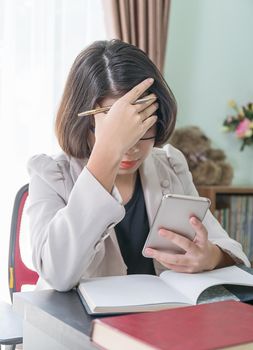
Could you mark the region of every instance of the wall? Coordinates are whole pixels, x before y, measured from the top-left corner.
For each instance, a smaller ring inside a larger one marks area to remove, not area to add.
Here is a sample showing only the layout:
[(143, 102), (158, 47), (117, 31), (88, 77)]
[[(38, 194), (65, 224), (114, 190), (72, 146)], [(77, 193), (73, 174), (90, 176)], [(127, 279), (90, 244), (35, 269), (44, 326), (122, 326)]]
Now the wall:
[(179, 106), (177, 127), (188, 125), (199, 125), (213, 141), (213, 146), (224, 149), (235, 170), (233, 185), (253, 185), (253, 145), (245, 148), (243, 152), (239, 152), (241, 142), (233, 137), (234, 135), (221, 132), (223, 120), (231, 111), (226, 103), (233, 98), (240, 106), (253, 100), (253, 44), (252, 40), (253, 28), (252, 24), (253, 0), (172, 0), (165, 69), (165, 77), (176, 97)]

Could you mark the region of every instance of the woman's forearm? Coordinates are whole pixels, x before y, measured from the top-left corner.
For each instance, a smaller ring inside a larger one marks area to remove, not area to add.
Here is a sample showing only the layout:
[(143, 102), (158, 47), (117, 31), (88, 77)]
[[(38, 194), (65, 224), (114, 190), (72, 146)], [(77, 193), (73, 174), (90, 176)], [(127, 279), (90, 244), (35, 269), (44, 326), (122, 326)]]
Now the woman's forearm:
[(115, 149), (110, 149), (108, 145), (108, 147), (97, 145), (95, 142), (91, 155), (87, 164), (87, 168), (90, 172), (110, 194), (113, 188), (118, 171), (119, 165), (121, 160), (121, 156), (115, 152)]

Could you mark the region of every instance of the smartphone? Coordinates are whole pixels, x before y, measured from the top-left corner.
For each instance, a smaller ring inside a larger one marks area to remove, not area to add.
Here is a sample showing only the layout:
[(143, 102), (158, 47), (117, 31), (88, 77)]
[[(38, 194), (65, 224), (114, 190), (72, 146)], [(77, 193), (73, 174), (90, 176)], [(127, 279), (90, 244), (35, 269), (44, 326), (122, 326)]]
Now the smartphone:
[(159, 235), (158, 231), (161, 227), (175, 232), (191, 240), (193, 240), (195, 236), (195, 232), (190, 224), (189, 219), (193, 216), (197, 217), (198, 219), (202, 221), (211, 203), (209, 199), (204, 197), (199, 197), (171, 194), (165, 194), (162, 199), (158, 211), (143, 248), (142, 254), (146, 257), (145, 253), (145, 249), (149, 247), (162, 251), (165, 251), (171, 253), (184, 253), (184, 250), (168, 240), (168, 239)]

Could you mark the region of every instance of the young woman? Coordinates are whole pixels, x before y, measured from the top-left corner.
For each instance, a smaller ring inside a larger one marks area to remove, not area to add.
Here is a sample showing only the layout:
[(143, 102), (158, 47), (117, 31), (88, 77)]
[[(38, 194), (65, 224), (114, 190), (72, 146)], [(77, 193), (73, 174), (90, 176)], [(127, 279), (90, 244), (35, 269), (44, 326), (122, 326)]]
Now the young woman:
[[(96, 42), (80, 53), (70, 71), (56, 119), (56, 134), (63, 152), (56, 156), (39, 155), (32, 158), (28, 166), (30, 175), (29, 208), (33, 262), (40, 276), (39, 283), (41, 287), (51, 287), (61, 291), (66, 291), (77, 285), (82, 277), (91, 277), (140, 273), (159, 274), (165, 269), (193, 273), (239, 263), (249, 264), (240, 244), (229, 237), (209, 211), (202, 223), (195, 218), (191, 218), (190, 222), (197, 234), (193, 242), (175, 233), (161, 228), (159, 233), (185, 250), (185, 254), (171, 254), (150, 249), (146, 252), (150, 258), (143, 257), (141, 252), (163, 194), (172, 193), (191, 195), (198, 195), (189, 172), (186, 161), (180, 152), (168, 144), (163, 149), (158, 147), (166, 143), (174, 128), (176, 115), (176, 103), (173, 95), (159, 71), (144, 52), (133, 46), (117, 40)], [(82, 117), (77, 116), (81, 112), (108, 105), (112, 106), (108, 112)], [(151, 98), (146, 102), (139, 105), (134, 102), (144, 96)]]

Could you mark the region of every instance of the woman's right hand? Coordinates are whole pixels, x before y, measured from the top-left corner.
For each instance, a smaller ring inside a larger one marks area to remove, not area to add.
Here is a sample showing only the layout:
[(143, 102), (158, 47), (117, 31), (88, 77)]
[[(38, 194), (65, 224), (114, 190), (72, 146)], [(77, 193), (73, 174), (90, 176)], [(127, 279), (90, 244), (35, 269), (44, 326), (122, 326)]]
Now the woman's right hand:
[[(139, 140), (147, 131), (147, 130), (153, 126), (157, 119), (158, 118), (154, 114), (158, 108), (158, 103), (153, 99), (142, 104), (133, 104), (153, 83), (154, 79), (150, 78), (143, 81), (130, 90), (130, 91), (116, 101), (107, 114), (103, 113), (100, 113), (95, 116), (95, 143), (96, 147), (109, 149), (110, 151), (117, 152), (120, 157), (139, 141)], [(146, 97), (156, 97), (152, 94)]]

